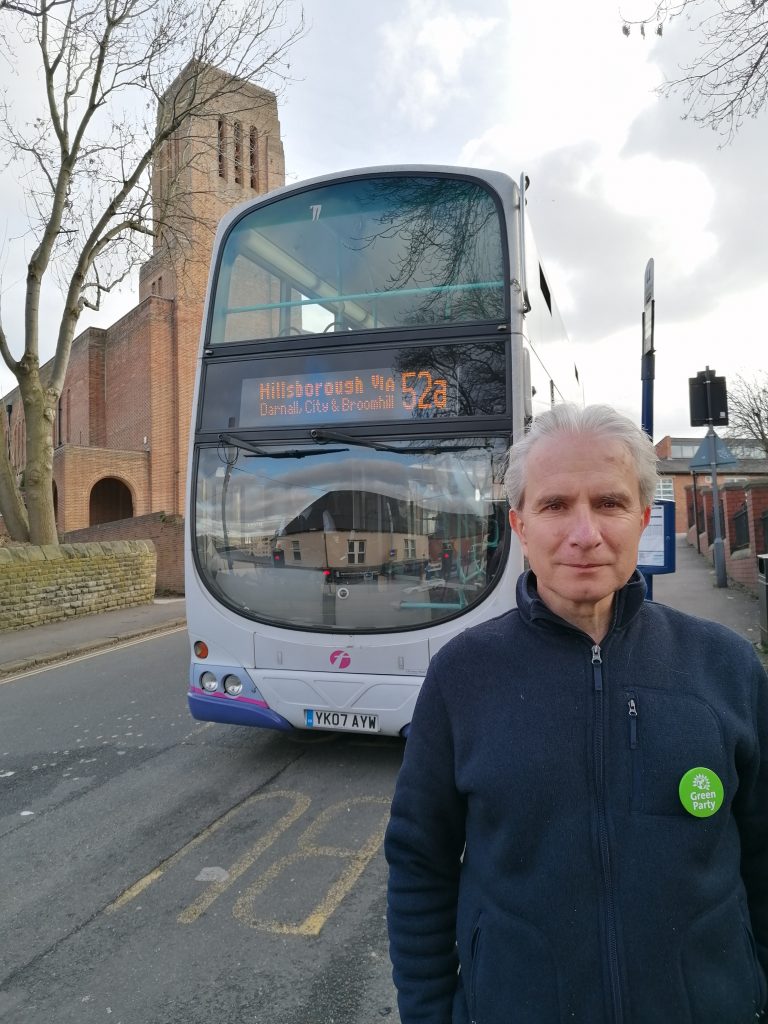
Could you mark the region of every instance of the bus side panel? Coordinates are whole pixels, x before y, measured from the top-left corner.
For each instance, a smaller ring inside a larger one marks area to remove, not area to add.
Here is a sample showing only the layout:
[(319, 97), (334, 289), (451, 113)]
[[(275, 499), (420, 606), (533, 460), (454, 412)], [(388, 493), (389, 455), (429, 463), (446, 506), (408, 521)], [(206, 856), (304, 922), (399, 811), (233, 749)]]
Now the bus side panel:
[(574, 352), (561, 317), (544, 268), (541, 262), (533, 233), (526, 217), (526, 276), (531, 309), (525, 316), (523, 332), (530, 354), (530, 369), (531, 383), (535, 391), (533, 398), (533, 416), (546, 410), (554, 403), (569, 401), (583, 406), (583, 388), (580, 381)]

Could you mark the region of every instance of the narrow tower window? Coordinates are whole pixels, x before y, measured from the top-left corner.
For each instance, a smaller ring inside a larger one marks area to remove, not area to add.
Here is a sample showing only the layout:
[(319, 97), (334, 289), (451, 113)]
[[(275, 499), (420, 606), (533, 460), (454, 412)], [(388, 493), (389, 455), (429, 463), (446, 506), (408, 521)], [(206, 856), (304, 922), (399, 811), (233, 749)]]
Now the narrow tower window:
[(254, 190), (258, 190), (259, 165), (258, 156), (258, 142), (257, 131), (255, 127), (251, 127), (249, 135), (249, 154), (250, 176), (250, 187)]
[(222, 117), (218, 120), (217, 133), (218, 172), (220, 178), (226, 179), (226, 142), (225, 123)]
[(242, 184), (242, 127), (240, 122), (234, 122), (234, 179), (237, 184)]

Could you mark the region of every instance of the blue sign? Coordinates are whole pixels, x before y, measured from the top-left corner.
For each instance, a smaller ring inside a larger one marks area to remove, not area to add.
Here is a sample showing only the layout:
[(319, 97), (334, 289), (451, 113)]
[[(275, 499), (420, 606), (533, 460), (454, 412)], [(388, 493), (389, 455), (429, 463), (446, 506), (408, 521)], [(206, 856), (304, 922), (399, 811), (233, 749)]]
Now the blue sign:
[(648, 525), (641, 536), (638, 555), (638, 568), (644, 575), (672, 573), (676, 569), (675, 548), (675, 502), (668, 500), (656, 500), (651, 507), (651, 516)]
[(719, 466), (733, 466), (738, 465), (738, 460), (731, 452), (726, 445), (715, 432), (705, 437), (695, 455), (688, 465), (690, 470), (710, 468), (713, 464), (711, 438), (714, 437), (714, 465)]

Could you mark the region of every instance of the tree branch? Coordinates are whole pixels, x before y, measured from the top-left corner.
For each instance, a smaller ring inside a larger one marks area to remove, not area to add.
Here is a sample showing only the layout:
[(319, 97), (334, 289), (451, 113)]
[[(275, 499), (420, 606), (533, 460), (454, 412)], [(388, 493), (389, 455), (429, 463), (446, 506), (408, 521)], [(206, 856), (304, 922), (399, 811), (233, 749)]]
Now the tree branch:
[(633, 20), (623, 19), (624, 32), (628, 35), (631, 25), (640, 25), (642, 30), (654, 21), (660, 35), (663, 24), (677, 20), (684, 14), (691, 20), (690, 31), (699, 37), (700, 52), (695, 60), (680, 66), (681, 75), (664, 82), (657, 90), (664, 95), (680, 92), (688, 111), (684, 116), (703, 126), (709, 126), (732, 140), (746, 117), (755, 117), (764, 107), (768, 98), (768, 23), (765, 18), (766, 0), (717, 0), (717, 11), (711, 15), (702, 14), (697, 18), (690, 13), (704, 6), (702, 0), (661, 0), (647, 17)]
[(19, 367), (19, 363), (13, 357), (9, 347), (4, 329), (0, 322), (0, 354), (8, 369), (15, 375)]

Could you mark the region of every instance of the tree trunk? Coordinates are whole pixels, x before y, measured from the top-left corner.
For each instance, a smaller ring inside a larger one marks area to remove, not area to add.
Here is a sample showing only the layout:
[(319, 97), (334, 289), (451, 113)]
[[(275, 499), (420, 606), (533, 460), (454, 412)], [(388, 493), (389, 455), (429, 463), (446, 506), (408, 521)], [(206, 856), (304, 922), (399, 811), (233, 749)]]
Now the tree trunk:
[(4, 446), (0, 452), (0, 512), (3, 517), (5, 527), (12, 540), (24, 542), (29, 541), (29, 525), (25, 507), (15, 480), (8, 453), (7, 427), (5, 431), (0, 431), (0, 442)]
[(29, 523), (29, 540), (35, 544), (58, 544), (53, 501), (53, 429), (55, 398), (43, 388), (37, 373), (33, 372), (20, 383), (27, 430), (26, 443), (25, 489)]

